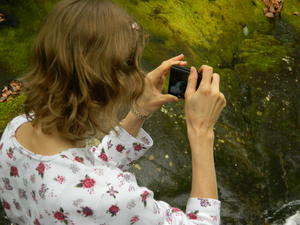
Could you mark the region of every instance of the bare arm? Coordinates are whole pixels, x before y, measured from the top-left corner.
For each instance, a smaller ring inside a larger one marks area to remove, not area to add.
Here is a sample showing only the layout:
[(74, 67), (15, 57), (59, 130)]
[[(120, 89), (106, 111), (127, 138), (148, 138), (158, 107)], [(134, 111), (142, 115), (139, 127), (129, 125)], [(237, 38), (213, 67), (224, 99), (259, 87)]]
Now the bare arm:
[(185, 95), (185, 109), (187, 124), (188, 135), (192, 154), (192, 184), (191, 197), (202, 198), (209, 198), (218, 199), (216, 175), (214, 161), (213, 147), (214, 139), (214, 133), (213, 128), (222, 110), (226, 104), (225, 96), (219, 91), (219, 84), (220, 78), (218, 74), (214, 73), (212, 68), (208, 66), (202, 66), (201, 69), (203, 73), (203, 77), (198, 89), (196, 91), (196, 85), (198, 76), (196, 69), (192, 66)]
[(142, 128), (144, 121), (145, 120), (137, 118), (137, 116), (130, 111), (127, 115), (120, 123), (120, 124), (128, 133), (134, 137), (138, 136), (139, 130)]
[(192, 182), (191, 197), (195, 197), (208, 198), (218, 199), (217, 186), (216, 176), (214, 162), (213, 145), (214, 139), (214, 135), (213, 131), (208, 131), (206, 132), (201, 132), (189, 135), (189, 139), (192, 153)]

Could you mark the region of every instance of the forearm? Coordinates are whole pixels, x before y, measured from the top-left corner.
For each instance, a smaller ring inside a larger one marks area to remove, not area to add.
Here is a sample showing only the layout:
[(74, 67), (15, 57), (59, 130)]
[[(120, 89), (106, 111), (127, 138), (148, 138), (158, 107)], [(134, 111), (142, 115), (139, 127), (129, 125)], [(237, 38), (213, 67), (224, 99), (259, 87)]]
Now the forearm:
[(143, 119), (136, 118), (138, 117), (130, 111), (127, 115), (120, 123), (120, 124), (128, 133), (134, 137), (136, 137), (138, 134), (143, 125), (144, 121)]
[(213, 147), (214, 139), (214, 134), (212, 129), (211, 131), (199, 132), (189, 132), (189, 138), (192, 154), (192, 182), (191, 197), (202, 198), (209, 198), (218, 199), (217, 186), (216, 175), (214, 161)]

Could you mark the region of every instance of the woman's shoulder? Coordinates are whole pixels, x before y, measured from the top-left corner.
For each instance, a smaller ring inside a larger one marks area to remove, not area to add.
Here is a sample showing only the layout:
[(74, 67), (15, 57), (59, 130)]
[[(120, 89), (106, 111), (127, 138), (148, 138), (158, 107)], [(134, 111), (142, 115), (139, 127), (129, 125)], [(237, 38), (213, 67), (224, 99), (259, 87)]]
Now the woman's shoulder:
[(19, 115), (11, 119), (8, 123), (3, 133), (4, 133), (9, 130), (13, 130), (16, 129), (22, 124), (28, 121), (28, 120), (25, 114), (20, 114), (22, 115)]

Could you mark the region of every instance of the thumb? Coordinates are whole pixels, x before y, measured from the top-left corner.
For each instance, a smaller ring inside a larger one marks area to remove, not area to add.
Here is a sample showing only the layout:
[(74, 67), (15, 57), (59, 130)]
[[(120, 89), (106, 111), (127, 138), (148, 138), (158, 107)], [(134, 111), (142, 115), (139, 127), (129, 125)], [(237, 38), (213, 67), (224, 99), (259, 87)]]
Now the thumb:
[(171, 102), (178, 102), (179, 99), (175, 96), (174, 95), (166, 94), (165, 95), (161, 95), (160, 100), (159, 98), (159, 102), (161, 105)]

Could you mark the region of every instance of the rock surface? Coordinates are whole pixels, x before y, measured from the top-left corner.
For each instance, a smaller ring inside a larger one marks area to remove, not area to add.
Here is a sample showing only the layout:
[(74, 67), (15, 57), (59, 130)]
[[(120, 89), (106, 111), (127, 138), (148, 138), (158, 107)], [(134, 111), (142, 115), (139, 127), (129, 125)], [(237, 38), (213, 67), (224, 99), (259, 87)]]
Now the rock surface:
[[(292, 14), (300, 10), (299, 0), (286, 0), (280, 18), (268, 20), (262, 12), (265, 4), (260, 0), (221, 0), (211, 1), (203, 0), (195, 1), (189, 0), (175, 1), (171, 0), (161, 1), (116, 0), (124, 6), (150, 34), (150, 40), (145, 52), (143, 64), (146, 69), (152, 69), (168, 58), (182, 52), (186, 55), (189, 65), (199, 66), (204, 63), (214, 66), (221, 76), (221, 91), (225, 94), (228, 104), (221, 116), (216, 129), (215, 150), (220, 196), (223, 203), (222, 216), (224, 224), (252, 225), (261, 224), (267, 225), (279, 220), (283, 223), (286, 218), (294, 214), (297, 209), (289, 210), (283, 214), (276, 214), (276, 210), (284, 203), (299, 199), (300, 193), (299, 171), (300, 157), (300, 112), (299, 91), (300, 57), (299, 53), (300, 39), (300, 17)], [(189, 194), (191, 169), (190, 164), (190, 153), (182, 113), (183, 101), (178, 104), (166, 106), (146, 123), (145, 127), (153, 137), (156, 144), (132, 169), (137, 175), (141, 185), (146, 185), (154, 191), (156, 198), (165, 200), (183, 209)], [(26, 66), (25, 55), (39, 24), (40, 18), (51, 6), (54, 1), (37, 1), (27, 0), (10, 11), (20, 21), (24, 21), (18, 28), (1, 30), (0, 41), (0, 54), (7, 56), (0, 59), (0, 65), (14, 76), (21, 74)], [(20, 96), (12, 101), (0, 104), (0, 131), (7, 121), (19, 112), (24, 96)], [(9, 7), (5, 6), (9, 12)], [(245, 36), (245, 26), (247, 31)]]

